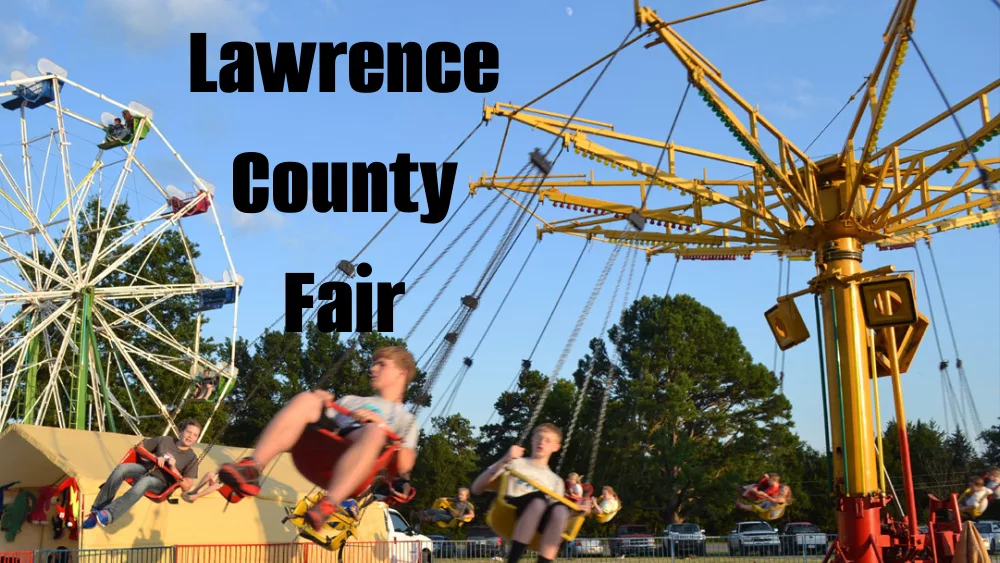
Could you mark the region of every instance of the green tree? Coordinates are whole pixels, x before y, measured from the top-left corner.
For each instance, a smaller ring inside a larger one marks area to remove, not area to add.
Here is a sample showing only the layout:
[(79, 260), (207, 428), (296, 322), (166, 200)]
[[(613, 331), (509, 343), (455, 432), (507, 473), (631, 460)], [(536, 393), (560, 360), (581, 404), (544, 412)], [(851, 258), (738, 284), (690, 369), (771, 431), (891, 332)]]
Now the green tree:
[(476, 441), (471, 423), (461, 415), (456, 414), (445, 417), (435, 417), (432, 421), (434, 432), (428, 435), (424, 434), (420, 438), (418, 461), (411, 478), (417, 487), (417, 495), (410, 505), (413, 509), (420, 510), (429, 508), (438, 497), (454, 497), (459, 487), (468, 487), (478, 470), (478, 457), (476, 451)]
[(985, 444), (985, 450), (982, 457), (982, 462), (988, 466), (1000, 466), (1000, 422), (986, 429), (980, 434), (980, 438)]
[(959, 475), (968, 474), (977, 465), (978, 459), (975, 451), (971, 443), (960, 429), (957, 429), (945, 438), (943, 445), (949, 456), (949, 470), (953, 473)]
[(777, 392), (778, 380), (764, 365), (753, 362), (734, 328), (727, 326), (719, 316), (687, 295), (668, 297), (644, 297), (633, 304), (624, 314), (621, 322), (609, 330), (609, 341), (616, 342), (621, 368), (613, 372), (614, 416), (608, 439), (614, 443), (617, 437), (625, 450), (612, 453), (625, 466), (613, 474), (624, 502), (647, 507), (646, 519), (658, 518), (658, 524), (683, 521), (690, 513), (718, 518), (707, 507), (732, 508), (736, 487), (768, 470), (783, 471), (768, 464), (796, 445), (785, 433), (791, 425), (789, 401)]
[[(267, 331), (256, 340), (252, 353), (248, 341), (239, 339), (236, 365), (239, 370), (238, 380), (227, 400), (231, 414), (228, 428), (219, 428), (212, 439), (228, 445), (250, 447), (274, 415), (298, 393), (318, 388), (325, 389), (336, 396), (355, 395), (367, 396), (373, 392), (370, 386), (369, 371), (375, 350), (386, 346), (403, 345), (403, 341), (374, 332), (362, 334), (356, 345), (349, 350), (346, 342), (342, 342), (337, 333), (323, 333), (311, 322), (305, 325), (302, 333)], [(417, 396), (426, 380), (426, 374), (420, 369), (408, 388), (404, 400)]]
[[(92, 317), (93, 327), (98, 330), (97, 345), (105, 372), (110, 371), (109, 389), (129, 411), (133, 405), (140, 414), (150, 414), (158, 411), (153, 396), (160, 398), (172, 419), (194, 418), (204, 421), (212, 411), (212, 404), (189, 402), (178, 410), (182, 395), (191, 385), (190, 380), (176, 373), (174, 369), (188, 373), (192, 366), (187, 358), (166, 365), (149, 361), (143, 357), (180, 358), (175, 343), (193, 350), (198, 331), (197, 294), (173, 296), (148, 307), (156, 299), (114, 298), (95, 300)], [(98, 226), (106, 227), (100, 250), (103, 256), (96, 261), (90, 279), (95, 288), (141, 288), (152, 285), (180, 285), (195, 283), (191, 262), (200, 256), (197, 244), (187, 239), (176, 229), (168, 229), (154, 242), (126, 257), (140, 237), (124, 238), (135, 223), (126, 201), (119, 201), (113, 212), (109, 212), (95, 196), (87, 202), (76, 223), (79, 256), (83, 269), (91, 261), (101, 231)], [(61, 251), (59, 261), (47, 244), (40, 249), (38, 263), (56, 275), (67, 276), (66, 266), (76, 272), (76, 254), (65, 230), (54, 242)], [(49, 352), (56, 357), (64, 337), (64, 326), (49, 326), (38, 340), (43, 360)], [(150, 417), (133, 421), (144, 435), (160, 434), (167, 425), (161, 417)], [(202, 335), (198, 352), (214, 363), (221, 360), (222, 345)], [(72, 343), (62, 364), (80, 362), (75, 352), (79, 336), (71, 334)], [(49, 379), (49, 364), (43, 364), (38, 371), (38, 388), (42, 389)], [(122, 343), (112, 355), (106, 327), (114, 327), (113, 332)], [(24, 269), (25, 279), (37, 285), (36, 271), (29, 266)], [(126, 429), (125, 419), (112, 408), (119, 432)], [(43, 423), (55, 425), (55, 414), (51, 409)], [(200, 324), (202, 334), (209, 319), (203, 317)], [(54, 289), (49, 285), (38, 290)], [(108, 268), (107, 275), (97, 277)], [(90, 401), (101, 400), (91, 395)]]
[[(907, 422), (907, 441), (909, 446), (911, 471), (918, 514), (925, 515), (928, 508), (928, 494), (932, 494), (942, 499), (947, 498), (950, 493), (963, 491), (965, 484), (965, 476), (963, 471), (955, 471), (951, 454), (946, 446), (945, 433), (934, 421), (917, 420)], [(896, 421), (892, 420), (887, 424), (883, 437), (883, 446), (885, 450), (884, 464), (892, 486), (887, 482), (887, 489), (894, 487), (903, 510), (907, 510), (903, 476), (903, 464), (900, 447), (899, 428)], [(898, 512), (898, 508), (893, 502), (893, 513)]]
[[(482, 426), (477, 452), (483, 469), (504, 455), (509, 448), (514, 445), (529, 423), (546, 389), (550, 384), (549, 378), (536, 370), (521, 369), (516, 390), (502, 393), (495, 403), (495, 409), (500, 421), (494, 424), (487, 424)], [(575, 392), (573, 384), (565, 380), (557, 380), (551, 387), (535, 423), (550, 422), (565, 430), (569, 422), (572, 410), (572, 403)], [(520, 445), (529, 447), (530, 435)], [(554, 459), (551, 467), (555, 467)]]

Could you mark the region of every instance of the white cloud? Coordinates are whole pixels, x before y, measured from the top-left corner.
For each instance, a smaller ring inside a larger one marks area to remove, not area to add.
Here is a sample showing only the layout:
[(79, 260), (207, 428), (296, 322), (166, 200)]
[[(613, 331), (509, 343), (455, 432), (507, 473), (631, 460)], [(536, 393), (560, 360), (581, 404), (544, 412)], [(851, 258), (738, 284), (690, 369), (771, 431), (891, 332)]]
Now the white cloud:
[(7, 79), (11, 70), (19, 68), (30, 76), (37, 74), (35, 64), (28, 62), (27, 58), (29, 49), (38, 41), (38, 37), (26, 28), (22, 22), (9, 21), (0, 21), (0, 79)]
[(235, 230), (246, 233), (257, 233), (266, 231), (279, 229), (283, 226), (285, 219), (283, 215), (269, 208), (262, 212), (253, 214), (243, 213), (234, 209), (232, 212), (232, 222)]
[(37, 37), (32, 33), (21, 23), (7, 22), (0, 22), (0, 37), (3, 37), (3, 46), (5, 50), (25, 50), (37, 41)]
[(794, 78), (787, 84), (773, 84), (772, 90), (777, 99), (770, 102), (761, 104), (762, 111), (769, 115), (791, 119), (799, 119), (813, 112), (835, 111), (838, 107), (837, 101), (834, 97), (817, 94), (814, 90), (813, 84), (808, 80), (801, 78)]
[(162, 43), (173, 40), (186, 40), (190, 32), (218, 33), (234, 40), (253, 41), (259, 36), (255, 19), (266, 9), (263, 0), (90, 0), (90, 7), (97, 20), (108, 22), (117, 22), (124, 38), (132, 45), (147, 45), (151, 43)]

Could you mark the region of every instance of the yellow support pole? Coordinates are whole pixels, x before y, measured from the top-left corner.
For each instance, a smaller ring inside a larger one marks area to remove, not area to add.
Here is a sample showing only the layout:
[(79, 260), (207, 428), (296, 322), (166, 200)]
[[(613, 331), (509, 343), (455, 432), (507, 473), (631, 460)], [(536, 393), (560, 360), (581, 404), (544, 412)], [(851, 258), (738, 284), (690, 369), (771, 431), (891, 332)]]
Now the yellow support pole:
[[(876, 466), (874, 455), (874, 438), (870, 410), (863, 406), (871, 403), (868, 395), (869, 365), (867, 358), (867, 340), (857, 282), (831, 279), (822, 294), (829, 395), (831, 403), (831, 428), (833, 439), (834, 455), (840, 457), (839, 462), (834, 464), (835, 480), (845, 485), (844, 496), (858, 497), (878, 493), (878, 485), (874, 473), (867, 470)], [(861, 266), (861, 245), (857, 239), (846, 237), (830, 241), (821, 247), (823, 273), (837, 273), (841, 278), (863, 273)]]
[[(882, 496), (875, 473), (875, 442), (868, 383), (871, 376), (868, 358), (867, 333), (858, 283), (866, 275), (861, 266), (862, 245), (858, 239), (850, 236), (842, 236), (819, 242), (817, 250), (817, 276), (810, 285), (821, 295), (828, 394), (830, 403), (830, 428), (835, 459), (833, 465), (837, 504), (838, 543), (847, 561), (854, 563), (882, 563), (879, 544)], [(839, 201), (828, 191), (825, 204), (835, 206)]]

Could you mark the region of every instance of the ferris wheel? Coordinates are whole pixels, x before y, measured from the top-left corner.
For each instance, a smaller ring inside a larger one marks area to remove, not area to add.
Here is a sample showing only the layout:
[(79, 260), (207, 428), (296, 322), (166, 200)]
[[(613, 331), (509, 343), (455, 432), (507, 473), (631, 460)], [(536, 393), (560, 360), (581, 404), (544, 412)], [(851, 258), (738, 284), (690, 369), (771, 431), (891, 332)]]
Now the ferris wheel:
[(137, 102), (123, 104), (70, 80), (66, 71), (48, 59), (40, 59), (35, 77), (16, 70), (0, 87), (0, 201), (0, 431), (14, 423), (150, 435), (176, 433), (178, 415), (197, 416), (205, 433), (235, 381), (235, 347), (225, 351), (221, 344), (203, 335), (210, 319), (232, 325), (231, 342), (236, 342), (238, 299), (243, 280), (235, 270), (214, 205), (212, 184), (196, 175), (158, 128), (151, 109)]

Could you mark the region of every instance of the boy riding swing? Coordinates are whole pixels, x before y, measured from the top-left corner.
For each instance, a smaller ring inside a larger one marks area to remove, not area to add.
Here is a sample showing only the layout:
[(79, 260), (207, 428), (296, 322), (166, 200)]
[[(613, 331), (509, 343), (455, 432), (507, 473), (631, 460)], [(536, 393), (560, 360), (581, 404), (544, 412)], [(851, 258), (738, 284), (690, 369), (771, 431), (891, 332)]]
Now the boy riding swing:
[[(538, 490), (533, 486), (512, 476), (508, 481), (506, 491), (497, 491), (497, 495), (503, 495), (505, 502), (516, 508), (516, 518), (506, 563), (517, 563), (535, 537), (539, 535), (538, 563), (551, 563), (557, 556), (563, 540), (563, 534), (573, 514), (566, 505)], [(549, 423), (538, 424), (532, 432), (532, 449), (528, 458), (524, 457), (524, 448), (518, 445), (512, 446), (505, 456), (489, 467), (469, 486), (473, 495), (498, 488), (498, 481), (505, 468), (514, 471), (561, 496), (565, 496), (565, 481), (549, 468), (549, 461), (552, 454), (561, 448), (562, 432), (556, 425)], [(577, 505), (584, 514), (592, 510), (590, 497)]]
[[(375, 350), (370, 371), (370, 383), (376, 395), (368, 397), (349, 395), (336, 400), (331, 393), (318, 389), (300, 393), (278, 412), (263, 431), (252, 454), (237, 463), (220, 466), (218, 479), (242, 496), (255, 496), (259, 494), (262, 468), (282, 453), (291, 451), (310, 431), (327, 430), (345, 439), (347, 446), (335, 461), (325, 496), (305, 514), (305, 519), (315, 531), (321, 529), (340, 504), (350, 498), (372, 473), (378, 458), (388, 444), (386, 428), (402, 438), (402, 443), (394, 457), (394, 474), (405, 475), (414, 468), (419, 429), (412, 414), (403, 407), (403, 394), (417, 373), (413, 356), (405, 348), (394, 346)], [(333, 407), (333, 403), (351, 412), (347, 415)]]

